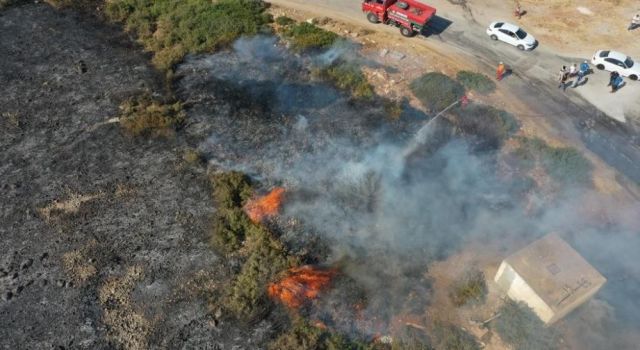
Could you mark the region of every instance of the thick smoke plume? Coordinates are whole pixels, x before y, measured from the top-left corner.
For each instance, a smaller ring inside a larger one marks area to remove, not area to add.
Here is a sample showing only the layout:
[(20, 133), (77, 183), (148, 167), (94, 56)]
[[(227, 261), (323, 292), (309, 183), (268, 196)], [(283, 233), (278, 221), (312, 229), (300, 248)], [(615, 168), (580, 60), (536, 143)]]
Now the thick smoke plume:
[[(621, 328), (637, 330), (640, 324), (638, 206), (620, 208), (616, 202), (604, 203), (601, 196), (583, 188), (570, 188), (551, 202), (522, 191), (517, 180), (500, 173), (498, 150), (474, 148), (446, 118), (433, 124), (423, 140), (412, 139), (430, 117), (412, 112), (395, 121), (388, 119), (380, 103), (355, 101), (326, 83), (314, 80), (313, 69), (345, 58), (369, 65), (346, 46), (313, 55), (293, 56), (273, 37), (257, 37), (239, 40), (231, 51), (205, 56), (192, 57), (178, 69), (180, 93), (192, 104), (192, 116), (208, 137), (200, 147), (214, 166), (244, 171), (259, 179), (266, 187), (283, 186), (288, 191), (283, 215), (301, 222), (303, 229), (289, 230), (283, 224), (282, 236), (293, 249), (302, 249), (309, 235), (321, 235), (331, 244), (321, 260), (341, 270), (343, 283), (339, 284), (317, 303), (319, 307), (310, 315), (345, 332), (366, 336), (387, 333), (397, 315), (422, 313), (429, 300), (429, 282), (426, 276), (431, 262), (445, 258), (469, 242), (505, 242), (507, 255), (514, 241), (520, 247), (551, 231), (559, 232), (610, 280), (599, 297), (612, 307), (612, 318), (625, 324)], [(594, 339), (606, 340), (609, 334), (591, 334)]]

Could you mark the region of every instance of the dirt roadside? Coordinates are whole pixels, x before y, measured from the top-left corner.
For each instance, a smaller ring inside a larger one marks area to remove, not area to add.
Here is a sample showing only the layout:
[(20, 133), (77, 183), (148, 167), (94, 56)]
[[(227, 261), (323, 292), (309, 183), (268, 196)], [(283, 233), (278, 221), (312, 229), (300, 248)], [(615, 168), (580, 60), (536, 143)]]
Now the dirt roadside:
[[(640, 159), (640, 146), (637, 134), (638, 119), (632, 117), (623, 122), (615, 119), (626, 119), (624, 114), (611, 119), (582, 96), (596, 96), (598, 107), (614, 105), (621, 110), (629, 108), (633, 111), (640, 102), (636, 95), (640, 96), (640, 86), (630, 86), (626, 91), (621, 91), (612, 98), (609, 93), (604, 94), (606, 74), (591, 74), (589, 85), (563, 93), (557, 89), (553, 77), (554, 67), (571, 62), (546, 48), (539, 48), (532, 52), (521, 53), (516, 49), (503, 44), (490, 42), (484, 36), (473, 9), (473, 4), (463, 6), (444, 1), (433, 1), (440, 14), (453, 22), (442, 34), (428, 38), (420, 37), (408, 39), (401, 37), (395, 28), (368, 23), (359, 8), (359, 0), (345, 2), (330, 0), (317, 1), (312, 5), (300, 0), (274, 0), (274, 14), (284, 13), (301, 20), (314, 18), (322, 20), (324, 28), (337, 32), (363, 44), (365, 53), (380, 60), (384, 63), (398, 69), (399, 73), (395, 76), (374, 77), (372, 83), (378, 86), (380, 92), (406, 91), (409, 81), (427, 71), (439, 71), (452, 75), (462, 69), (471, 69), (492, 76), (495, 63), (503, 59), (514, 71), (514, 75), (500, 84), (497, 92), (487, 97), (473, 96), (515, 114), (522, 123), (522, 133), (530, 136), (534, 135), (556, 145), (569, 145), (582, 149), (596, 166), (595, 183), (598, 189), (622, 200), (635, 200), (640, 192), (634, 183), (618, 174), (622, 173), (637, 183), (640, 170), (633, 159)], [(393, 53), (390, 57), (380, 57), (381, 50)], [(470, 30), (461, 30), (455, 26), (464, 26)], [(619, 101), (627, 101), (628, 106)]]

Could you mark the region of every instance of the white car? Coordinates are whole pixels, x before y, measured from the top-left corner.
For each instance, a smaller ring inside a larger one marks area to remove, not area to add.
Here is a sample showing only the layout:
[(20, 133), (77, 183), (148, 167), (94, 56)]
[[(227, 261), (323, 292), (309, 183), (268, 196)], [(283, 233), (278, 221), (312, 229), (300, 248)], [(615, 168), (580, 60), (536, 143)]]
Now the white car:
[(637, 80), (640, 76), (640, 64), (635, 62), (628, 56), (619, 52), (607, 50), (599, 50), (594, 55), (591, 63), (601, 70), (614, 71), (618, 72), (622, 76), (628, 77), (632, 80)]
[(517, 26), (506, 22), (492, 22), (486, 30), (487, 35), (489, 35), (492, 40), (500, 40), (516, 47), (521, 50), (532, 50), (537, 46), (537, 42), (535, 38)]

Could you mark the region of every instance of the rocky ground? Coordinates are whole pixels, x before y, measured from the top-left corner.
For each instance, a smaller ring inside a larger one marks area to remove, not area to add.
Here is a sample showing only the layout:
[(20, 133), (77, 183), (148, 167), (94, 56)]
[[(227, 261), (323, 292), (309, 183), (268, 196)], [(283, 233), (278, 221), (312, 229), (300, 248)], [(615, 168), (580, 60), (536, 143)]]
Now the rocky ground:
[(148, 64), (148, 58), (120, 30), (71, 12), (59, 12), (44, 4), (28, 4), (0, 11), (0, 84), (3, 88), (0, 97), (0, 186), (2, 193), (0, 204), (0, 294), (0, 349), (61, 349), (148, 348), (214, 348), (255, 343), (263, 339), (269, 328), (263, 324), (254, 326), (255, 333), (245, 333), (242, 327), (233, 327), (215, 318), (219, 313), (210, 313), (201, 291), (215, 286), (200, 283), (214, 275), (225, 276), (224, 268), (212, 268), (220, 258), (207, 245), (209, 218), (213, 210), (204, 169), (184, 166), (180, 153), (187, 143), (179, 138), (160, 140), (127, 137), (117, 123), (108, 122), (118, 114), (118, 106), (125, 98), (142, 91), (163, 92), (162, 79)]

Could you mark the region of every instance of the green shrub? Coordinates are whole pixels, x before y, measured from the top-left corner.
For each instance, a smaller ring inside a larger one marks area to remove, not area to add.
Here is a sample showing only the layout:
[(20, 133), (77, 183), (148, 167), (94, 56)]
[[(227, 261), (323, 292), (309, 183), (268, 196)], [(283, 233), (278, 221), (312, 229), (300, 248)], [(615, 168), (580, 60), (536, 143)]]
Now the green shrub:
[(519, 138), (519, 147), (515, 150), (514, 154), (519, 160), (519, 164), (525, 168), (530, 167), (537, 162), (541, 165), (550, 177), (556, 181), (564, 185), (570, 185), (570, 184), (583, 185), (591, 183), (592, 165), (576, 148), (566, 147), (552, 147), (542, 140), (538, 138)]
[(349, 92), (354, 97), (367, 100), (373, 98), (374, 94), (373, 88), (370, 84), (360, 68), (356, 64), (343, 62), (340, 62), (321, 69), (319, 73), (320, 78), (330, 81), (338, 88)]
[(458, 327), (457, 326), (444, 324), (437, 322), (435, 325), (433, 334), (435, 341), (435, 348), (439, 350), (477, 350), (481, 349), (479, 344), (475, 338), (470, 334)]
[(363, 343), (350, 341), (338, 334), (333, 333), (327, 330), (312, 326), (304, 321), (298, 318), (286, 333), (282, 334), (268, 345), (268, 350), (363, 350), (371, 348)]
[(558, 348), (559, 335), (550, 328), (546, 328), (543, 323), (526, 304), (508, 300), (499, 310), (500, 315), (495, 322), (495, 329), (503, 341), (513, 346), (514, 350), (553, 350)]
[(494, 148), (499, 148), (503, 142), (513, 135), (520, 127), (518, 122), (513, 115), (505, 111), (487, 105), (475, 104), (471, 104), (463, 108), (454, 109), (453, 113), (455, 116), (455, 123), (464, 133), (476, 136), (483, 142)]
[(410, 83), (410, 87), (415, 96), (428, 108), (431, 113), (436, 113), (444, 109), (462, 97), (465, 93), (464, 88), (461, 84), (443, 74), (435, 72), (425, 74)]
[(481, 94), (488, 94), (496, 90), (496, 85), (492, 79), (483, 74), (469, 71), (458, 71), (456, 78), (466, 89), (473, 90)]
[(323, 29), (307, 22), (301, 22), (287, 28), (284, 33), (285, 37), (290, 40), (292, 49), (296, 51), (304, 51), (312, 49), (316, 49), (329, 48), (336, 42), (339, 37), (337, 34)]
[(203, 0), (176, 1), (172, 0), (113, 0), (106, 3), (105, 13), (109, 19), (125, 23), (126, 30), (136, 33), (140, 41), (146, 49), (155, 53), (153, 61), (158, 68), (165, 70), (169, 69), (181, 60), (186, 53), (207, 52), (229, 44), (242, 35), (250, 35), (258, 33), (271, 19), (270, 15), (265, 13), (266, 5), (262, 0), (221, 0), (217, 1)]
[(143, 94), (129, 99), (122, 103), (120, 107), (121, 112), (119, 118), (121, 127), (128, 133), (134, 136), (138, 136), (143, 135), (156, 137), (161, 136), (167, 137), (173, 135), (175, 129), (183, 125), (186, 116), (182, 109), (182, 104), (178, 102), (170, 104), (165, 104), (152, 98), (147, 94)]
[(247, 233), (253, 225), (243, 210), (243, 206), (245, 202), (253, 193), (253, 189), (247, 176), (239, 172), (228, 172), (213, 175), (210, 180), (213, 188), (213, 197), (217, 205), (217, 210), (214, 215), (211, 242), (212, 246), (221, 251), (228, 253), (236, 251), (246, 239)]
[(483, 301), (486, 296), (487, 288), (484, 274), (478, 270), (474, 269), (469, 271), (460, 279), (453, 283), (452, 288), (449, 295), (451, 300), (454, 305), (459, 307), (471, 303), (478, 303)]
[(286, 16), (280, 16), (275, 19), (275, 23), (281, 26), (288, 26), (294, 23), (296, 21)]
[(231, 286), (229, 295), (225, 304), (237, 318), (250, 321), (268, 311), (268, 300), (266, 294), (267, 283), (273, 279), (279, 273), (298, 264), (296, 260), (288, 255), (284, 245), (263, 227), (256, 225), (250, 225), (247, 231), (247, 248), (249, 255), (240, 272)]

